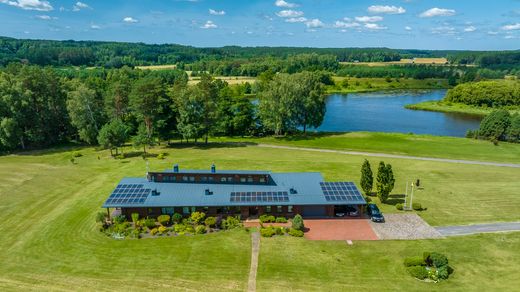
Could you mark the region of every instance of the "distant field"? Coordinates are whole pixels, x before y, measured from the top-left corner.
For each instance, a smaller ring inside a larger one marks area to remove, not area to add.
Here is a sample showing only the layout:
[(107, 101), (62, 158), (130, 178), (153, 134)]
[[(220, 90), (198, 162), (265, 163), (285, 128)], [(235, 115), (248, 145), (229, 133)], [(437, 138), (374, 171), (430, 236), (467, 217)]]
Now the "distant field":
[[(395, 65), (411, 65), (415, 64), (424, 65), (449, 66), (460, 66), (457, 64), (450, 64), (446, 58), (416, 58), (412, 59), (401, 59), (400, 61), (380, 62), (340, 62), (341, 65), (356, 65), (373, 67), (377, 67)], [(464, 65), (470, 67), (475, 65)]]
[(172, 69), (176, 69), (176, 65), (149, 65), (145, 66), (135, 66), (136, 69), (149, 70), (163, 70)]
[[(342, 77), (334, 76), (333, 79), (335, 83), (335, 86), (327, 86), (327, 93), (339, 93), (362, 92), (398, 89), (437, 89), (450, 88), (446, 79), (421, 79), (423, 80), (407, 78), (392, 78), (388, 79), (384, 78), (368, 78)], [(344, 80), (346, 79), (348, 83), (348, 87), (345, 87)]]
[[(242, 76), (215, 76), (214, 79), (219, 79), (225, 81), (230, 85), (241, 84), (248, 82), (248, 83), (252, 83), (256, 82), (256, 78), (252, 77)], [(191, 77), (190, 75), (188, 83), (190, 85), (196, 84), (200, 81), (200, 77)]]

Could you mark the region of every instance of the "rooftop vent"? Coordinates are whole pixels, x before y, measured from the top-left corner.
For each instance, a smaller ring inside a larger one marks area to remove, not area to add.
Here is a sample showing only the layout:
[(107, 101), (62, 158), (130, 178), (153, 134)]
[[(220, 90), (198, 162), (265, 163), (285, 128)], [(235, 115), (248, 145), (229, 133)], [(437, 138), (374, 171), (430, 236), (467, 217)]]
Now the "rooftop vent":
[(211, 167), (211, 173), (215, 173), (216, 171), (216, 169), (215, 164), (212, 164)]
[(159, 190), (158, 192), (157, 189), (153, 189), (155, 190), (152, 190), (151, 195), (154, 196), (159, 196), (160, 194)]
[(208, 189), (205, 190), (205, 195), (213, 195), (213, 192)]
[(179, 171), (179, 165), (177, 164), (176, 163), (173, 167), (173, 171), (176, 173), (180, 172)]
[(297, 194), (297, 193), (296, 189), (292, 188), (289, 190), (290, 194)]

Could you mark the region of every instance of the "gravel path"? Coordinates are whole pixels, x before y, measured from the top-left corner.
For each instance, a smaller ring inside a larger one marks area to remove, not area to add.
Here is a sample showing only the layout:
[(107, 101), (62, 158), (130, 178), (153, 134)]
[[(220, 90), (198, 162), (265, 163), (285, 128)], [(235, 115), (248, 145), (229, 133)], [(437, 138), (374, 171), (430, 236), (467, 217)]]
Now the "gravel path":
[(444, 236), (453, 236), (474, 234), (478, 233), (501, 232), (516, 231), (520, 231), (520, 222), (505, 222), (503, 223), (475, 224), (473, 225), (451, 226), (444, 226), (435, 228), (438, 232)]
[(438, 231), (427, 223), (415, 213), (411, 213), (407, 214), (384, 214), (385, 219), (385, 223), (379, 223), (371, 222), (371, 226), (380, 239), (418, 239), (439, 238), (443, 237)]
[(252, 244), (251, 263), (248, 284), (248, 292), (252, 292), (256, 291), (256, 280), (258, 264), (258, 259), (260, 244), (260, 233), (258, 232), (254, 232), (251, 234)]
[(339, 150), (323, 149), (311, 148), (299, 147), (285, 146), (266, 144), (259, 144), (256, 146), (260, 147), (295, 150), (320, 152), (334, 153), (350, 155), (354, 155), (374, 157), (396, 158), (403, 159), (407, 159), (429, 161), (452, 163), (479, 165), (502, 167), (520, 168), (520, 164), (477, 161), (468, 160), (450, 159), (437, 158), (402, 155), (379, 153), (366, 152), (354, 151), (349, 151)]

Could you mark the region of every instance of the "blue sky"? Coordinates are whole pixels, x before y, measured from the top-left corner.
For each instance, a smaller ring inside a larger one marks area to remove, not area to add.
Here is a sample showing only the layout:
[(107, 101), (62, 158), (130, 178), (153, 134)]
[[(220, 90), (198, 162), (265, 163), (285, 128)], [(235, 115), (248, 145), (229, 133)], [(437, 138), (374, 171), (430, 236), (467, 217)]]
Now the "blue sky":
[(174, 43), (197, 46), (221, 46), (226, 45), (259, 46), (361, 47), (415, 48), (422, 49), (466, 49), (481, 50), (520, 49), (520, 0), (374, 0), (370, 1), (356, 0), (269, 0), (265, 1), (195, 0), (107, 0), (101, 1), (85, 0), (79, 1), (45, 0), (0, 0), (0, 35), (21, 38), (92, 40), (156, 43)]

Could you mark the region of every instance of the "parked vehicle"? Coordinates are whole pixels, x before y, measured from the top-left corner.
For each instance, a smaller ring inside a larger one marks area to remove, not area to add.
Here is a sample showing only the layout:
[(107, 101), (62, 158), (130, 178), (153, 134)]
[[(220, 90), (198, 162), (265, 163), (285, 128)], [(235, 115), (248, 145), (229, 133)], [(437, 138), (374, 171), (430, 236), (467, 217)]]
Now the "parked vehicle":
[(347, 206), (346, 208), (346, 212), (348, 216), (352, 217), (356, 217), (359, 216), (359, 212), (355, 207), (351, 206)]
[(370, 216), (372, 221), (375, 222), (383, 222), (385, 221), (384, 217), (377, 206), (378, 205), (373, 204), (369, 204), (367, 208), (368, 213)]

